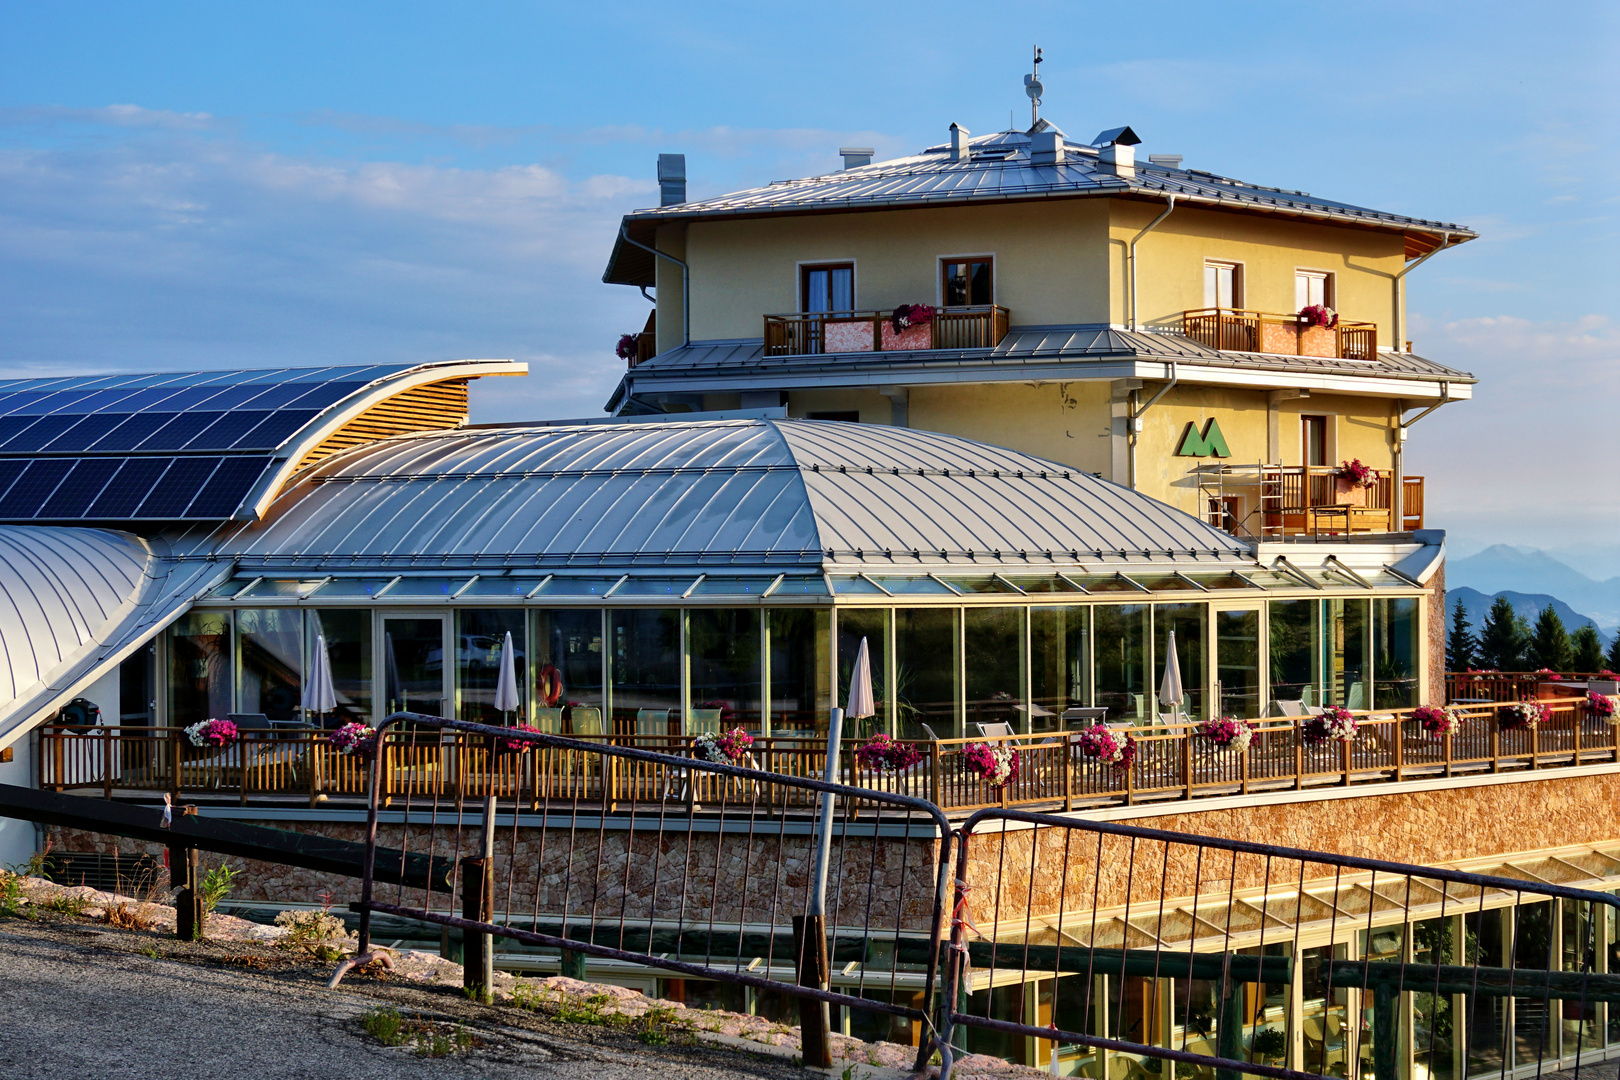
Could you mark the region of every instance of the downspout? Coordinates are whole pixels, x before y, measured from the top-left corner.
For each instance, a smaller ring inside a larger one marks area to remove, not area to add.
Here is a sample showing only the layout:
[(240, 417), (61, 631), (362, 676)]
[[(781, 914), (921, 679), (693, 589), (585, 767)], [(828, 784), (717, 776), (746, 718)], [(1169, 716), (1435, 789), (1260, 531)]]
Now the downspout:
[(689, 270), (688, 264), (682, 260), (657, 249), (634, 240), (628, 236), (627, 226), (621, 222), (620, 237), (624, 242), (674, 263), (681, 268), (682, 276), (683, 310), (683, 346), (690, 345), (690, 303)]
[(1441, 230), (1443, 240), (1441, 245), (1406, 265), (1394, 275), (1396, 292), (1394, 317), (1395, 331), (1392, 346), (1394, 352), (1404, 352), (1406, 325), (1404, 315), (1405, 304), (1404, 281), (1406, 274), (1419, 266), (1429, 258), (1451, 246), (1451, 233)]
[(1391, 498), (1394, 516), (1392, 531), (1398, 531), (1404, 519), (1404, 445), (1409, 427), (1453, 400), (1449, 396), (1449, 382), (1441, 381), (1441, 400), (1407, 421), (1400, 420), (1398, 410), (1393, 455), (1393, 480)]
[[(1172, 360), (1169, 364), (1169, 382), (1165, 385), (1146, 402), (1138, 406), (1133, 405), (1130, 413), (1128, 437), (1128, 460), (1129, 488), (1134, 491), (1137, 487), (1137, 441), (1142, 426), (1141, 417), (1178, 383), (1177, 363)], [(1134, 403), (1137, 392), (1133, 390), (1132, 397)]]
[(1158, 226), (1175, 208), (1176, 194), (1169, 194), (1167, 208), (1134, 238), (1129, 245), (1129, 323), (1131, 331), (1140, 331), (1137, 301), (1137, 245), (1141, 239)]

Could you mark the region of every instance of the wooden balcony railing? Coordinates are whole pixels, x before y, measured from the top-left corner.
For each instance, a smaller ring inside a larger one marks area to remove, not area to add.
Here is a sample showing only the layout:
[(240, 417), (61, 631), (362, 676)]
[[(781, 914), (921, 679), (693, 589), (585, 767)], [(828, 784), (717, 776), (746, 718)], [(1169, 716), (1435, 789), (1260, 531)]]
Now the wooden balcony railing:
[(1183, 335), (1208, 347), (1223, 350), (1364, 360), (1377, 359), (1377, 324), (1340, 319), (1334, 328), (1307, 326), (1298, 314), (1279, 314), (1240, 309), (1205, 308), (1183, 311)]
[[(1435, 739), (1405, 710), (1358, 711), (1359, 733), (1354, 742), (1313, 745), (1302, 738), (1300, 718), (1261, 719), (1252, 745), (1241, 754), (1217, 751), (1190, 722), (1124, 726), (1137, 741), (1136, 762), (1130, 770), (1114, 770), (1078, 753), (1067, 732), (915, 742), (921, 763), (899, 772), (869, 771), (854, 758), (857, 742), (845, 743), (838, 773), (842, 782), (869, 789), (920, 796), (953, 813), (996, 805), (1089, 805), (1393, 782), (1418, 778), (1563, 768), (1620, 761), (1620, 728), (1588, 714), (1584, 697), (1545, 698), (1552, 718), (1535, 729), (1502, 729), (1499, 702), (1454, 704), (1464, 723), (1456, 732)], [(109, 798), (210, 798), (273, 804), (290, 800), (357, 804), (366, 794), (370, 771), (360, 759), (336, 753), (323, 734), (245, 734), (239, 743), (224, 750), (193, 748), (176, 729), (100, 728), (85, 731), (47, 725), (42, 730), (39, 783), (45, 790), (91, 790)], [(743, 781), (709, 775), (688, 786), (692, 770), (593, 754), (589, 747), (609, 741), (688, 757), (693, 740), (682, 736), (579, 736), (575, 748), (539, 747), (527, 753), (492, 752), (481, 737), (392, 732), (384, 748), (382, 800), (456, 801), (489, 795), (534, 808), (556, 801), (601, 803), (610, 810), (688, 800), (706, 808), (766, 798)], [(825, 741), (817, 738), (756, 737), (745, 765), (790, 776), (821, 776), (825, 767)], [(993, 787), (967, 766), (964, 751), (974, 743), (1006, 743), (1019, 753), (1020, 775), (1005, 787)], [(768, 795), (780, 809), (810, 810), (815, 793), (775, 787)]]
[(764, 355), (771, 356), (888, 351), (994, 348), (1007, 334), (1010, 323), (1010, 309), (997, 305), (935, 308), (931, 321), (895, 331), (891, 312), (877, 311), (777, 314), (764, 316)]
[(1403, 500), (1398, 522), (1393, 500), (1393, 472), (1375, 469), (1375, 482), (1368, 487), (1340, 482), (1337, 466), (1293, 466), (1224, 463), (1202, 465), (1196, 469), (1209, 523), (1238, 535), (1269, 536), (1396, 532), (1423, 528), (1424, 512), (1424, 476), (1402, 477)]

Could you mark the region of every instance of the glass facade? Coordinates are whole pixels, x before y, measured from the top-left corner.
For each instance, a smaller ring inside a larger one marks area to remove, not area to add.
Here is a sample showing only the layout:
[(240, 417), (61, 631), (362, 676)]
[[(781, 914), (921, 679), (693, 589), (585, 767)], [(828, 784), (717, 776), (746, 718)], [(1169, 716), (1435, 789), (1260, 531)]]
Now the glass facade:
[(900, 738), (949, 737), (959, 736), (957, 717), (957, 691), (960, 684), (958, 656), (958, 611), (950, 607), (899, 608), (894, 611), (894, 669), (896, 706)]
[(459, 609), (455, 615), (458, 718), (470, 722), (497, 724), (522, 721), (527, 712), (521, 705), (516, 711), (504, 712), (495, 707), (501, 658), (506, 635), (511, 634), (513, 642), (514, 670), (520, 702), (526, 703), (527, 655), (523, 610), (514, 608), (496, 609)]
[(1030, 657), (1032, 712), (1032, 731), (1046, 731), (1060, 728), (1062, 712), (1071, 707), (1089, 705), (1091, 700), (1091, 607), (1042, 606), (1030, 610)]
[[(879, 730), (892, 732), (896, 713), (894, 695), (890, 692), (892, 680), (888, 664), (891, 614), (887, 608), (843, 608), (836, 611), (837, 624), (838, 704), (847, 704), (854, 668), (862, 641), (866, 641), (876, 709), (876, 717), (851, 719), (848, 731), (866, 736)], [(917, 734), (914, 723), (909, 729), (903, 728)]]
[(1373, 620), (1372, 629), (1374, 696), (1374, 708), (1410, 708), (1419, 705), (1420, 692), (1417, 677), (1418, 623), (1416, 598), (1375, 599), (1372, 603)]
[(1148, 700), (1148, 637), (1150, 610), (1146, 604), (1100, 605), (1093, 609), (1094, 647), (1094, 705), (1108, 708), (1109, 720), (1131, 719), (1148, 722), (1154, 716)]
[(1269, 648), (1271, 701), (1295, 702), (1307, 706), (1320, 705), (1321, 662), (1322, 658), (1319, 601), (1307, 599), (1273, 601), (1269, 602)]
[(366, 722), (371, 718), (373, 705), (373, 620), (371, 611), (363, 609), (315, 609), (307, 612), (309, 620), (306, 643), (314, 663), (313, 651), (319, 642), (324, 641), (337, 704), (334, 714), (324, 722), (334, 727), (351, 722)]
[(531, 685), (527, 700), (532, 703), (531, 723), (555, 734), (575, 733), (572, 722), (577, 712), (582, 722), (578, 733), (583, 733), (588, 717), (600, 721), (605, 707), (604, 655), (603, 640), (604, 613), (597, 609), (542, 609), (529, 611), (530, 632), (528, 648), (533, 661), (529, 666)]
[(1029, 713), (1024, 686), (1026, 661), (1023, 626), (1025, 609), (1018, 607), (975, 607), (964, 609), (963, 646), (967, 735), (978, 735), (982, 724), (1006, 724), (1011, 732), (1028, 732)]
[(683, 719), (681, 612), (677, 609), (616, 609), (609, 612), (611, 651), (609, 669), (611, 711), (615, 733), (633, 733), (638, 722), (645, 726), (655, 723), (654, 714), (663, 713), (670, 730), (675, 732)]
[(776, 608), (765, 610), (769, 644), (770, 728), (773, 734), (815, 733), (825, 720), (833, 703), (829, 683), (832, 667), (831, 614), (827, 609)]
[(762, 723), (762, 608), (737, 609), (715, 608), (692, 609), (688, 615), (688, 643), (692, 708), (720, 712), (720, 722), (727, 729), (738, 726), (759, 733)]
[(240, 609), (236, 612), (237, 690), (235, 713), (261, 715), (278, 724), (292, 724), (300, 718), (301, 692), (304, 653), (303, 636), (303, 613), (295, 608)]
[(169, 630), (168, 716), (171, 726), (183, 727), (209, 719), (223, 718), (234, 710), (232, 699), (231, 613), (223, 611), (192, 611), (178, 619)]

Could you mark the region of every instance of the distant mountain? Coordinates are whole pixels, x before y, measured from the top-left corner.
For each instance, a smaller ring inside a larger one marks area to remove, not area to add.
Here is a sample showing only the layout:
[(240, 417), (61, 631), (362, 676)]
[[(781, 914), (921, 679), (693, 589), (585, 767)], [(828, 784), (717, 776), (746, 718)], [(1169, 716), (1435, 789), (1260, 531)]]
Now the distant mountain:
[(1467, 586), (1459, 588), (1448, 588), (1446, 593), (1447, 627), (1449, 631), (1452, 609), (1460, 601), (1464, 608), (1472, 630), (1477, 637), (1486, 614), (1497, 596), (1505, 597), (1517, 613), (1533, 626), (1538, 615), (1550, 603), (1568, 631), (1572, 632), (1582, 625), (1594, 625), (1606, 650), (1609, 646), (1614, 634), (1606, 632), (1592, 619), (1577, 612), (1561, 600), (1549, 595), (1502, 591), (1489, 595)]
[(1471, 556), (1447, 562), (1447, 582), (1450, 592), (1466, 588), (1491, 596), (1503, 591), (1546, 599), (1568, 597), (1575, 599), (1599, 627), (1615, 628), (1620, 625), (1620, 576), (1598, 582), (1539, 549), (1522, 549), (1498, 543)]

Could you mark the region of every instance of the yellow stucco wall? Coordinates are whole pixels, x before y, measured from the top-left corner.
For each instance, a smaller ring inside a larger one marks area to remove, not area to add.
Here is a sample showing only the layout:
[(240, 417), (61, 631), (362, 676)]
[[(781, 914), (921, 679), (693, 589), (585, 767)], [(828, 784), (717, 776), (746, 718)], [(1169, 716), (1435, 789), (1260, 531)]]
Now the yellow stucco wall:
[[(682, 345), (683, 307), (682, 303), (683, 275), (680, 267), (666, 259), (655, 257), (656, 295), (658, 313), (655, 325), (655, 348), (658, 353)], [(677, 258), (684, 258), (686, 249), (686, 225), (679, 223), (659, 225), (654, 247)], [(698, 292), (694, 275), (693, 292)]]
[[(691, 223), (685, 243), (693, 281), (693, 339), (702, 340), (760, 337), (763, 314), (798, 311), (799, 263), (854, 261), (857, 308), (886, 310), (903, 303), (940, 304), (940, 257), (989, 254), (995, 257), (995, 301), (1011, 309), (1014, 324), (1105, 322), (1108, 306), (1105, 231), (1108, 209), (1102, 201), (1069, 201)], [(679, 324), (679, 310), (665, 314), (661, 306), (659, 326)]]
[(872, 389), (860, 388), (835, 388), (831, 389), (796, 389), (789, 394), (788, 415), (794, 418), (806, 418), (813, 412), (858, 412), (860, 423), (889, 425), (893, 418), (893, 405), (889, 398)]
[(1092, 380), (1083, 382), (982, 384), (916, 387), (910, 393), (909, 426), (969, 438), (1030, 453), (1088, 472), (1110, 473), (1109, 382)]
[[(1181, 325), (1181, 311), (1205, 307), (1203, 266), (1207, 258), (1241, 263), (1243, 284), (1242, 308), (1285, 314), (1295, 312), (1295, 270), (1313, 270), (1334, 273), (1336, 308), (1345, 319), (1378, 323), (1380, 347), (1392, 345), (1396, 274), (1404, 264), (1404, 239), (1398, 234), (1348, 227), (1313, 224), (1275, 215), (1241, 214), (1181, 206), (1138, 243), (1139, 318), (1145, 327)], [(1111, 200), (1110, 239), (1111, 321), (1122, 324), (1127, 320), (1128, 245), (1164, 208), (1164, 204)]]

